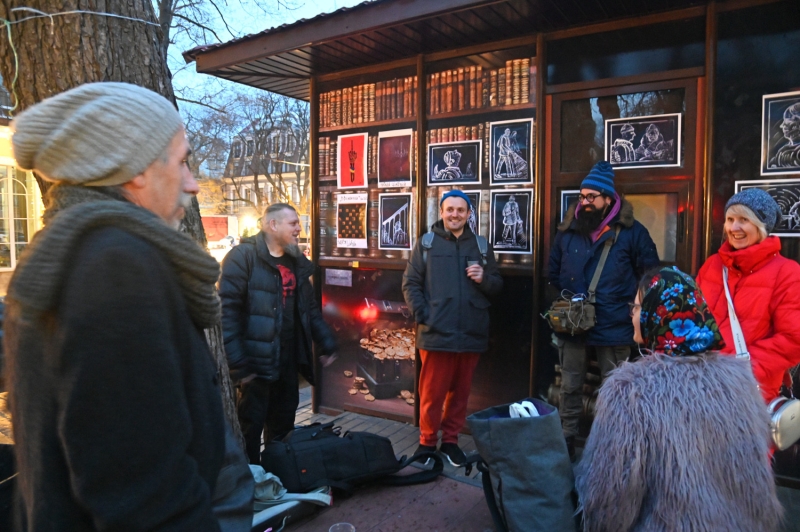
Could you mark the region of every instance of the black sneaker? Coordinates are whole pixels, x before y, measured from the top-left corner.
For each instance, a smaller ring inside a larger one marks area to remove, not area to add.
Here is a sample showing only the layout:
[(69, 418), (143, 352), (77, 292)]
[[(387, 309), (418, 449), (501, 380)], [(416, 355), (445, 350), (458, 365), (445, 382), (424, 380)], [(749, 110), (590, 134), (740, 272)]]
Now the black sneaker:
[[(420, 444), (414, 453), (415, 455), (426, 452), (436, 452), (436, 446), (428, 446)], [(426, 466), (430, 462), (431, 458), (429, 457), (421, 457), (416, 460)]]
[(457, 467), (465, 465), (466, 461), (466, 454), (454, 443), (442, 443), (439, 449), (440, 453), (444, 455), (452, 465)]

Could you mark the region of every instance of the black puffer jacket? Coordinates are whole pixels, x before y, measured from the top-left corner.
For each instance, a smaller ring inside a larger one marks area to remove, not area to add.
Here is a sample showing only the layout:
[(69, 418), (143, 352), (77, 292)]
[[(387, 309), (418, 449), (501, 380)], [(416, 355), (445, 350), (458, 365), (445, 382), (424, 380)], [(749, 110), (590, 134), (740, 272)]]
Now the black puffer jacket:
[(418, 324), (416, 346), (421, 349), (454, 352), (484, 352), (488, 350), (490, 302), (488, 298), (500, 292), (503, 284), (502, 278), (499, 274), (492, 250), (489, 246), (483, 280), (479, 285), (468, 278), (465, 272), (467, 260), (480, 260), (481, 256), (474, 233), (466, 225), (461, 236), (456, 239), (450, 232), (444, 229), (441, 219), (431, 227), (435, 235), (425, 264), (421, 239), (417, 242), (403, 276), (402, 286), (404, 297)]
[[(282, 282), (280, 274), (268, 261), (269, 252), (263, 233), (245, 239), (228, 253), (223, 261), (219, 292), (222, 303), (222, 321), (225, 350), (232, 378), (235, 382), (252, 374), (271, 382), (277, 381), (280, 375), (280, 336), (282, 321)], [(297, 284), (296, 299), (302, 338), (297, 340), (298, 360), (312, 361), (312, 338), (325, 354), (332, 354), (336, 349), (336, 342), (331, 330), (323, 320), (310, 279), (313, 272), (313, 264), (303, 256), (295, 258)], [(299, 371), (310, 383), (314, 383), (312, 364), (300, 364)]]

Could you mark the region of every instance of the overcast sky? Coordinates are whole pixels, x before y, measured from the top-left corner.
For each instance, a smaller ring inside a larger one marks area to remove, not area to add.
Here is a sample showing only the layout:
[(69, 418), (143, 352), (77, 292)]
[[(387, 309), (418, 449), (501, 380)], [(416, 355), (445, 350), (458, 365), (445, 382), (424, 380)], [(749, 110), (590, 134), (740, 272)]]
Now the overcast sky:
[[(262, 2), (273, 14), (267, 15), (262, 10), (253, 7), (252, 0), (227, 0), (226, 19), (234, 35), (228, 32), (221, 21), (213, 28), (225, 43), (235, 37), (261, 32), (266, 29), (294, 22), (300, 19), (309, 19), (321, 13), (328, 13), (344, 7), (353, 7), (364, 0), (286, 0), (282, 3), (291, 6), (279, 5), (278, 0), (266, 0)], [(222, 88), (230, 88), (235, 85), (203, 74), (197, 74), (195, 63), (186, 65), (181, 56), (183, 51), (193, 48), (195, 45), (187, 39), (181, 39), (170, 47), (170, 67), (173, 73), (175, 88), (188, 87), (194, 91), (214, 94)], [(189, 97), (193, 94), (187, 93)]]

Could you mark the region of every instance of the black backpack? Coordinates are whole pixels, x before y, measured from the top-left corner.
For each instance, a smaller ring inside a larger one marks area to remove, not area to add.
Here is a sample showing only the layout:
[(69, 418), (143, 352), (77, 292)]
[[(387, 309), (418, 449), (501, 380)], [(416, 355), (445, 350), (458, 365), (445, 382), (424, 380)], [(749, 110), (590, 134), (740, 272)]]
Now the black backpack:
[[(422, 453), (408, 458), (404, 456), (399, 459), (395, 457), (391, 442), (388, 438), (365, 432), (347, 432), (340, 436), (340, 429), (331, 422), (296, 428), (280, 440), (273, 441), (267, 444), (261, 455), (261, 465), (265, 470), (277, 476), (288, 491), (294, 493), (304, 493), (322, 486), (330, 486), (350, 493), (356, 485), (374, 481), (391, 485), (408, 485), (430, 482), (440, 475), (444, 467), (441, 457), (434, 452)], [(434, 468), (413, 474), (400, 476), (394, 474), (411, 464), (415, 460), (425, 455), (434, 460)]]

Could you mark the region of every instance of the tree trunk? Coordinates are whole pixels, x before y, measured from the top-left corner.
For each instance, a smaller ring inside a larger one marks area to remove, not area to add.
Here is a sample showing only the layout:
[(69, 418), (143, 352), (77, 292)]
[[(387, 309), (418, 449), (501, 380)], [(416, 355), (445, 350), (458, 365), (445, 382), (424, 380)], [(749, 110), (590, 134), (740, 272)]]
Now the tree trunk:
[[(13, 50), (6, 35), (0, 38), (0, 73), (13, 101), (18, 102), (17, 113), (48, 97), (88, 82), (109, 81), (128, 82), (151, 89), (175, 103), (171, 79), (162, 46), (163, 36), (150, 0), (0, 0), (0, 17), (14, 22), (36, 15), (33, 11), (10, 11), (16, 7), (28, 7), (50, 14), (78, 10), (92, 12), (30, 19), (12, 25), (11, 38)], [(225, 359), (220, 325), (205, 332), (218, 368), (226, 416), (239, 432), (231, 383)], [(198, 202), (195, 198), (181, 229), (205, 247), (206, 239), (201, 222)], [(44, 198), (50, 184), (37, 177)], [(18, 62), (17, 82), (12, 86), (15, 73), (15, 48)], [(130, 19), (106, 16), (99, 13), (119, 15)]]

